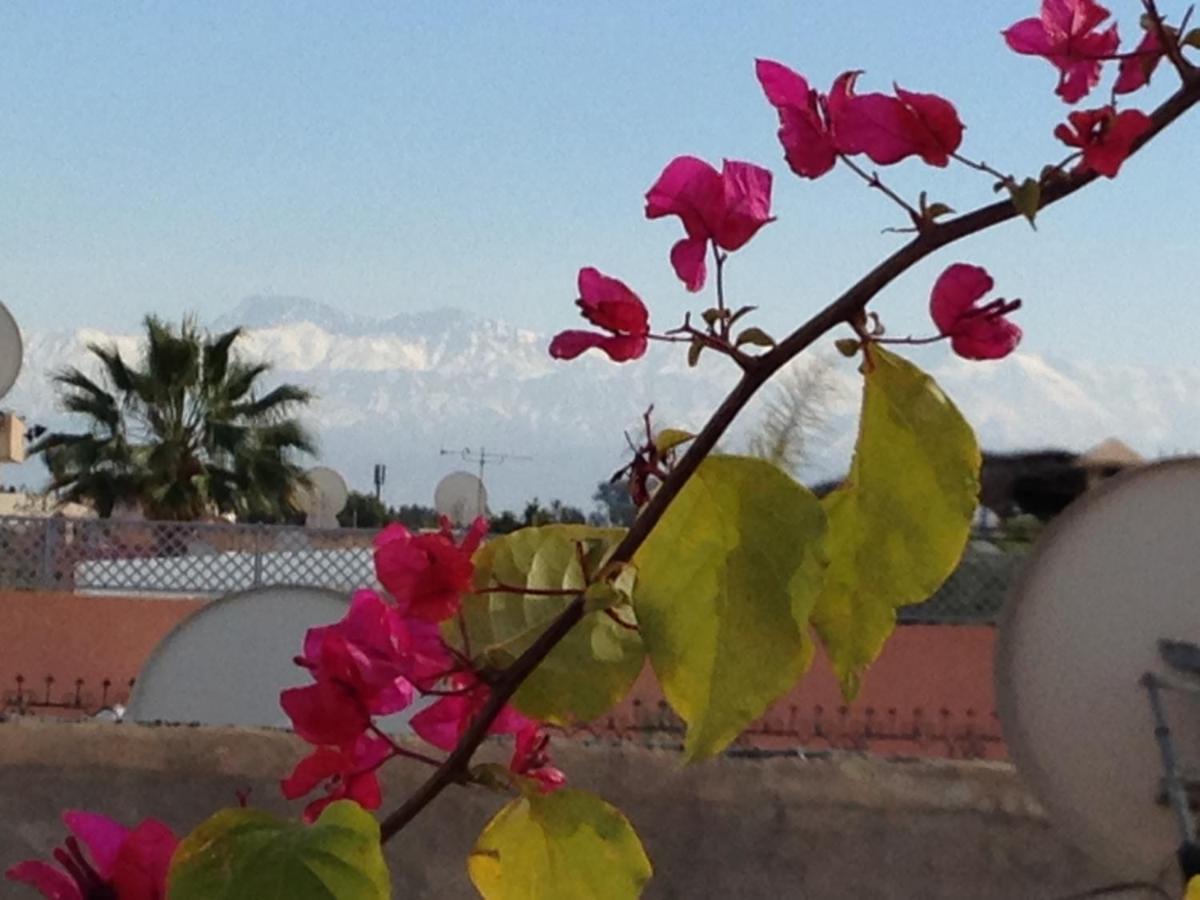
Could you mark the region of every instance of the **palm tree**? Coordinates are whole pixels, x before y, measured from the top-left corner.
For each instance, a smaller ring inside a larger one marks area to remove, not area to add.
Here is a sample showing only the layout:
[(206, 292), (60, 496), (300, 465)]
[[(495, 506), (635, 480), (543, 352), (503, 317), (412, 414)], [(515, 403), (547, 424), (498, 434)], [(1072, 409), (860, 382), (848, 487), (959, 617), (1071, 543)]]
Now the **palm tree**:
[(756, 430), (751, 434), (748, 444), (748, 454), (767, 460), (797, 477), (810, 459), (812, 445), (824, 435), (831, 403), (837, 396), (836, 384), (831, 380), (831, 371), (827, 361), (817, 360), (804, 367), (787, 369), (781, 376), (775, 391), (767, 400), (762, 418)]
[(313, 399), (308, 391), (287, 383), (261, 394), (257, 389), (261, 377), (271, 369), (268, 363), (247, 361), (233, 351), (243, 332), (239, 328), (214, 336), (201, 331), (190, 317), (176, 328), (151, 315), (145, 319), (146, 338), (138, 364), (130, 364), (116, 347), (91, 343), (88, 349), (100, 364), (102, 378), (98, 381), (73, 367), (55, 374), (64, 410), (88, 418), (87, 430), (81, 433), (50, 433), (31, 449), (41, 454), (52, 476), (51, 486), (66, 500), (91, 503), (103, 517), (122, 504), (136, 505), (151, 519), (192, 520), (219, 513), (233, 513), (243, 518), (278, 519), (292, 513), (292, 497), (305, 478), (296, 457), (315, 452), (314, 440), (293, 414)]

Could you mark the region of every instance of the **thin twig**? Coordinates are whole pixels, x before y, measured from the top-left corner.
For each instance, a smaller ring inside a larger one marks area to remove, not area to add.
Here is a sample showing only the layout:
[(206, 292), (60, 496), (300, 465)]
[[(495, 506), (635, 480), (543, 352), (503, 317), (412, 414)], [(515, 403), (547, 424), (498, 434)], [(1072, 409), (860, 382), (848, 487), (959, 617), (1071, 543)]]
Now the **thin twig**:
[(710, 334), (696, 328), (690, 324), (690, 313), (686, 313), (684, 324), (667, 332), (663, 337), (670, 338), (676, 335), (688, 335), (688, 342), (697, 341), (714, 350), (729, 357), (745, 371), (753, 367), (757, 359), (745, 353), (731, 343), (728, 339), (715, 334)]
[(408, 749), (396, 742), (394, 738), (382, 731), (373, 720), (368, 727), (376, 736), (387, 742), (392, 751), (393, 755), (421, 762), (434, 767), (442, 765), (442, 760)]
[(637, 631), (641, 630), (636, 624), (630, 623), (624, 620), (611, 608), (606, 608), (604, 611), (607, 617), (623, 628), (628, 630)]
[(712, 245), (716, 272), (715, 277), (717, 301), (717, 308), (720, 314), (718, 332), (721, 338), (727, 342), (729, 338), (729, 325), (726, 315), (726, 308), (723, 279), (724, 271), (724, 265), (727, 258), (720, 250), (714, 241)]
[(841, 160), (870, 187), (880, 191), (899, 206), (904, 209), (918, 229), (924, 228), (928, 224), (919, 211), (882, 182), (877, 172), (869, 173), (855, 163), (846, 155), (840, 155)]
[(474, 594), (505, 593), (535, 596), (574, 596), (579, 593), (579, 588), (565, 589), (548, 589), (526, 587), (497, 582), (487, 587), (476, 590)]
[(993, 167), (982, 161), (974, 161), (956, 152), (950, 154), (952, 158), (960, 163), (977, 170), (988, 174), (1000, 181), (1006, 183), (1014, 180), (1012, 176), (1001, 172)]
[(456, 616), (459, 633), (463, 648), (462, 652), (465, 656), (468, 662), (473, 658), (470, 639), (465, 619), (465, 616), (460, 605)]
[[(772, 375), (836, 326), (854, 319), (881, 290), (920, 261), (949, 244), (1015, 218), (1019, 213), (1006, 198), (939, 224), (934, 224), (889, 256), (846, 291), (767, 353), (755, 359), (756, 365), (746, 370), (640, 513), (612, 555), (609, 562), (630, 562), (671, 504), (744, 407)], [(406, 802), (384, 820), (381, 826), (382, 841), (389, 841), (428, 806), (448, 785), (461, 781), (477, 748), (484, 740), (492, 724), (523, 682), (584, 616), (584, 598), (580, 594), (498, 678), (485, 704), (445, 761)], [(1131, 155), (1200, 101), (1200, 83), (1194, 82), (1183, 85), (1151, 114), (1151, 127), (1134, 143)], [(1094, 172), (1078, 172), (1046, 186), (1041, 193), (1041, 208), (1055, 203), (1097, 180)]]
[(869, 343), (874, 343), (890, 345), (905, 345), (909, 346), (926, 345), (940, 342), (950, 337), (948, 334), (941, 334), (923, 338), (910, 337), (873, 337), (869, 339)]
[(1183, 57), (1179, 44), (1175, 36), (1168, 31), (1164, 18), (1158, 10), (1156, 0), (1143, 0), (1143, 5), (1152, 22), (1156, 32), (1160, 46), (1176, 70), (1185, 86), (1197, 78), (1198, 69)]

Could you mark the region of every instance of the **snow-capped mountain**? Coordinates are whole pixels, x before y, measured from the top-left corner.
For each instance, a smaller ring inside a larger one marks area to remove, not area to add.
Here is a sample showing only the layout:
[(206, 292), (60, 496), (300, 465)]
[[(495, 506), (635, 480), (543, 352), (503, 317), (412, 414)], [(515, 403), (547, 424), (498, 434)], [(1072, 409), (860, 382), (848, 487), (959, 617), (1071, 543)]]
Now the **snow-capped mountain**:
[[(252, 298), (210, 324), (215, 329), (241, 325), (248, 330), (245, 353), (274, 362), (273, 377), (310, 387), (319, 397), (310, 417), (321, 439), (322, 462), (340, 469), (355, 488), (368, 489), (374, 462), (389, 465), (388, 501), (431, 503), (435, 482), (450, 470), (475, 466), (460, 457), (464, 448), (511, 456), (485, 470), (493, 508), (517, 508), (529, 497), (556, 498), (588, 508), (595, 485), (624, 463), (624, 431), (638, 429), (642, 412), (653, 402), (657, 425), (698, 428), (735, 377), (733, 367), (720, 358), (705, 358), (695, 371), (687, 368), (681, 348), (657, 345), (642, 362), (619, 367), (591, 354), (571, 363), (556, 362), (546, 355), (547, 336), (447, 308), (381, 320), (352, 316), (308, 298)], [(1079, 450), (1114, 435), (1149, 456), (1195, 449), (1200, 443), (1200, 370), (1157, 371), (1084, 362), (1056, 363), (1019, 352), (1001, 363), (967, 363), (938, 350), (920, 358), (976, 426), (985, 447), (995, 450), (1053, 446)], [(37, 332), (26, 334), (26, 364), (18, 385), (4, 402), (31, 422), (58, 428), (69, 424), (57, 409), (49, 373), (66, 365), (89, 367), (87, 343), (115, 341), (127, 354), (136, 354), (138, 337), (82, 330), (72, 333)], [(810, 477), (827, 477), (845, 470), (853, 440), (858, 377), (851, 362), (830, 356), (828, 374), (832, 390), (828, 428), (811, 455)], [(2, 473), (6, 482), (41, 482), (40, 462)], [(751, 408), (726, 443), (731, 450), (741, 446), (759, 414)]]

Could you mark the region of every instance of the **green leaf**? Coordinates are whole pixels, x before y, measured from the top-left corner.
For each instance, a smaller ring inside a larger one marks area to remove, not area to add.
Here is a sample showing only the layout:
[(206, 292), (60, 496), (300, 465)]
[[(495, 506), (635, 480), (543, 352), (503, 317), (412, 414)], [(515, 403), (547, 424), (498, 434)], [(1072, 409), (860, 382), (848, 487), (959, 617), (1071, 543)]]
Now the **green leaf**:
[(1181, 46), (1189, 46), (1200, 50), (1200, 28), (1193, 28), (1185, 34), (1181, 41)]
[(955, 569), (967, 542), (979, 492), (980, 452), (972, 429), (938, 385), (915, 365), (876, 346), (871, 348), (865, 379), (859, 434), (853, 462), (846, 482), (823, 500), (829, 523), (828, 548), (830, 562), (825, 585), (812, 617), (848, 698), (856, 694), (862, 673), (877, 657), (895, 625), (895, 609), (927, 600)]
[(1040, 207), (1041, 191), (1041, 185), (1038, 180), (1031, 178), (1026, 178), (1020, 185), (1010, 182), (1006, 185), (1009, 191), (1015, 209), (1028, 220), (1032, 227), (1036, 230), (1035, 218)]
[(588, 586), (585, 592), (585, 609), (589, 612), (611, 609), (624, 605), (629, 606), (632, 602), (633, 590), (636, 583), (636, 568), (628, 564), (610, 564), (598, 579)]
[(471, 880), (485, 900), (599, 900), (624, 900), (639, 897), (652, 875), (652, 867), (632, 826), (619, 811), (591, 793), (572, 789), (562, 789), (550, 794), (530, 793), (507, 804), (484, 829), (467, 863)]
[(858, 339), (850, 338), (842, 338), (835, 341), (835, 347), (842, 356), (849, 358), (856, 356), (861, 348), (862, 344)]
[(711, 328), (713, 326), (722, 318), (722, 313), (720, 309), (713, 307), (703, 311), (702, 316), (707, 325)]
[(705, 344), (698, 339), (694, 339), (689, 346), (687, 357), (687, 362), (689, 367), (695, 367), (698, 363), (701, 353), (705, 348)]
[(773, 338), (760, 328), (756, 327), (749, 327), (741, 332), (736, 339), (736, 346), (740, 347), (746, 344), (770, 348), (775, 346), (776, 342)]
[(927, 221), (933, 221), (942, 216), (956, 212), (953, 208), (942, 202), (936, 202), (925, 208), (925, 217)]
[(692, 432), (680, 429), (668, 428), (659, 432), (654, 439), (655, 448), (661, 456), (680, 445), (693, 440), (695, 436)]
[(728, 324), (731, 326), (747, 314), (757, 309), (757, 307), (752, 305), (746, 305), (741, 307), (730, 316)]
[(825, 519), (817, 498), (777, 467), (761, 459), (714, 455), (705, 460), (677, 496), (634, 559), (639, 571), (634, 604), (646, 647), (667, 699), (689, 725), (684, 751), (692, 759), (717, 754), (776, 699), (788, 691), (807, 667), (811, 654), (806, 635), (808, 616), (821, 584)]
[(352, 801), (340, 801), (330, 805), (313, 825), (307, 826), (252, 809), (226, 809), (209, 818), (181, 843), (173, 858), (169, 878), (169, 900), (388, 900), (391, 895), (390, 879), (381, 849), (379, 828), (373, 817)]
[[(613, 621), (602, 611), (588, 612), (519, 688), (512, 703), (521, 711), (534, 719), (565, 725), (589, 721), (605, 713), (624, 696), (644, 665), (644, 649), (639, 634)], [(573, 590), (584, 594), (591, 579), (603, 570), (608, 556), (626, 532), (622, 529), (604, 529), (581, 525), (551, 525), (524, 529), (488, 542), (474, 554), (476, 590), (499, 584), (533, 590)], [(495, 591), (467, 596), (462, 607), (472, 654), (498, 669), (508, 667), (571, 602), (573, 594), (552, 596)], [(464, 650), (456, 621), (442, 627), (445, 639)], [(633, 618), (628, 610), (621, 618)]]

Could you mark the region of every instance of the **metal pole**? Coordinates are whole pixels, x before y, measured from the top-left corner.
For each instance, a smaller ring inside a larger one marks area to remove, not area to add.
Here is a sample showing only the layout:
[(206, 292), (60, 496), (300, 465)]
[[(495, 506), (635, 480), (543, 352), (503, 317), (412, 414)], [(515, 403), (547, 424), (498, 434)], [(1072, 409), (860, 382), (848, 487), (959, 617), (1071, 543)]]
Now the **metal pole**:
[(1159, 693), (1165, 685), (1150, 671), (1142, 676), (1141, 683), (1146, 689), (1155, 723), (1155, 736), (1159, 749), (1163, 767), (1166, 792), (1175, 817), (1182, 842), (1186, 845), (1191, 844), (1195, 841), (1196, 828), (1186, 791), (1178, 772), (1178, 763), (1171, 737), (1170, 729)]

